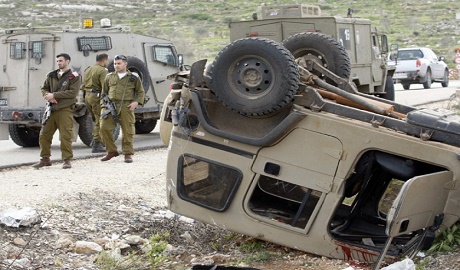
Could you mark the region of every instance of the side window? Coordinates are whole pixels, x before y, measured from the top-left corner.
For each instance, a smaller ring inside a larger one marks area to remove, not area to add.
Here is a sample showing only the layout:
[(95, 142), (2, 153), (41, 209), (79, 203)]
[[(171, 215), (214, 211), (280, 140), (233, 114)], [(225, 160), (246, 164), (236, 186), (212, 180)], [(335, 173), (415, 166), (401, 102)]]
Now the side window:
[(174, 66), (178, 66), (178, 62), (176, 57), (172, 46), (168, 46), (154, 45), (156, 46), (152, 46), (152, 51), (153, 61), (156, 61), (164, 63), (168, 65)]
[(242, 178), (242, 173), (238, 170), (213, 161), (189, 155), (183, 155), (179, 161), (182, 165), (179, 168), (178, 194), (180, 198), (203, 207), (218, 211), (224, 211), (229, 206), (232, 199)]
[(311, 217), (318, 211), (317, 205), (323, 197), (322, 192), (281, 180), (272, 178), (267, 176), (261, 175), (255, 188), (250, 198), (249, 207), (252, 212), (269, 222), (282, 223), (294, 227), (303, 229), (308, 227), (307, 225), (312, 223)]
[(89, 51), (95, 51), (93, 52), (102, 51), (107, 51), (112, 49), (112, 46), (111, 37), (107, 36), (101, 36), (99, 37), (77, 37), (77, 42), (78, 50), (83, 52), (84, 56), (88, 56), (89, 55)]
[(25, 57), (26, 48), (25, 43), (25, 42), (15, 42), (10, 44), (10, 58), (13, 59), (21, 59)]

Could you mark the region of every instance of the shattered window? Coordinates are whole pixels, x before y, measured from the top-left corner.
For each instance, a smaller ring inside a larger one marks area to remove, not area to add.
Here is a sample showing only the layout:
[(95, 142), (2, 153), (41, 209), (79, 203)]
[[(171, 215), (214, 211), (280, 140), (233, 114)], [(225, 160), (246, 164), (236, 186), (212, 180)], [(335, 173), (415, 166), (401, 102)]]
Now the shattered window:
[(14, 42), (10, 44), (10, 58), (13, 59), (21, 59), (25, 57), (26, 48), (25, 46), (25, 42)]
[(179, 175), (178, 192), (180, 197), (183, 199), (207, 208), (218, 211), (224, 211), (229, 205), (231, 200), (242, 177), (242, 174), (237, 170), (222, 164), (192, 156), (185, 155), (181, 159), (182, 166)]
[(254, 213), (275, 222), (284, 223), (291, 226), (299, 228), (305, 228), (317, 205), (322, 193), (316, 190), (309, 189), (309, 188), (266, 176), (261, 175), (254, 191), (251, 197), (249, 207)]

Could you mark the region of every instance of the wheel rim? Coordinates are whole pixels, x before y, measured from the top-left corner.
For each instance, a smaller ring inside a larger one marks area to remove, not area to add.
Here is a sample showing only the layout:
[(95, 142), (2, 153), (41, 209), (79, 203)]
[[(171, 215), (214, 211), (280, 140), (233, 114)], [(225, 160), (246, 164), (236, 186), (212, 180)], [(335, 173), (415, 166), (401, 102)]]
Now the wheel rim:
[[(315, 62), (319, 65), (327, 69), (329, 65), (325, 57), (321, 52), (311, 49), (306, 49), (304, 50), (300, 50), (295, 52), (294, 55), (296, 59), (302, 59), (306, 61), (310, 60)], [(325, 75), (318, 71), (314, 70), (311, 72), (322, 79), (326, 78), (325, 77)], [(300, 61), (300, 65), (306, 68), (302, 63)]]
[(325, 55), (324, 55), (318, 51), (310, 49), (306, 50), (302, 50), (295, 52), (296, 59), (297, 58), (302, 58), (306, 60), (312, 60), (319, 64), (325, 68), (329, 67), (328, 66), (328, 64), (325, 58)]
[(241, 97), (254, 99), (266, 95), (272, 87), (275, 78), (272, 66), (262, 59), (255, 56), (250, 56), (238, 59), (232, 64), (229, 70), (229, 85), (233, 92)]

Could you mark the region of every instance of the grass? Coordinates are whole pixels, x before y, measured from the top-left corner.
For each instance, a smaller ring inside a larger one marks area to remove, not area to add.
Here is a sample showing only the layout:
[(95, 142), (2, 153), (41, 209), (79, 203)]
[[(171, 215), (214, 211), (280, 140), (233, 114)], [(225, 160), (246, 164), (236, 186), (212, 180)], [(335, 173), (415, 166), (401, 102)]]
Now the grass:
[[(154, 35), (160, 38), (170, 39), (175, 43), (184, 45), (177, 46), (180, 52), (191, 57), (185, 61), (190, 64), (195, 61), (204, 58), (212, 60), (222, 47), (229, 43), (229, 30), (227, 26), (229, 21), (240, 20), (250, 20), (251, 14), (256, 12), (258, 6), (264, 3), (268, 5), (291, 4), (298, 2), (290, 0), (222, 1), (190, 0), (186, 6), (179, 0), (159, 0), (147, 2), (139, 0), (131, 0), (128, 6), (135, 6), (135, 8), (127, 8), (125, 2), (119, 1), (86, 0), (78, 3), (82, 5), (97, 5), (106, 7), (96, 12), (90, 12), (83, 10), (55, 10), (54, 14), (65, 12), (75, 15), (61, 17), (38, 19), (33, 21), (33, 25), (47, 25), (54, 24), (59, 25), (66, 21), (74, 27), (78, 27), (79, 22), (68, 18), (78, 18), (82, 16), (91, 16), (97, 21), (105, 17), (112, 18), (114, 25), (130, 25), (136, 33)], [(399, 43), (400, 47), (404, 47), (412, 45), (427, 46), (434, 48), (437, 53), (445, 56), (449, 59), (453, 59), (454, 49), (458, 40), (454, 40), (453, 44), (444, 45), (440, 44), (441, 38), (455, 36), (455, 28), (447, 29), (443, 26), (456, 25), (455, 15), (459, 7), (455, 7), (456, 2), (445, 0), (432, 1), (424, 0), (420, 1), (410, 0), (402, 2), (393, 0), (382, 1), (372, 0), (364, 2), (349, 0), (342, 1), (336, 0), (329, 1), (315, 1), (310, 4), (320, 4), (324, 15), (340, 15), (345, 17), (348, 8), (354, 8), (354, 17), (369, 18), (378, 29), (388, 29), (390, 43)], [(23, 16), (21, 11), (34, 11), (42, 13), (48, 9), (42, 3), (29, 0), (19, 2), (11, 0), (5, 0), (2, 4), (15, 3), (16, 8), (12, 10), (8, 8), (0, 8), (0, 14), (4, 15), (0, 20), (0, 28), (14, 27), (11, 21), (23, 26), (30, 22), (30, 16)], [(450, 67), (454, 67), (453, 61), (446, 60)], [(200, 35), (196, 36), (195, 29), (199, 29)], [(417, 36), (413, 35), (414, 31), (422, 34)], [(441, 20), (443, 27), (438, 26)]]

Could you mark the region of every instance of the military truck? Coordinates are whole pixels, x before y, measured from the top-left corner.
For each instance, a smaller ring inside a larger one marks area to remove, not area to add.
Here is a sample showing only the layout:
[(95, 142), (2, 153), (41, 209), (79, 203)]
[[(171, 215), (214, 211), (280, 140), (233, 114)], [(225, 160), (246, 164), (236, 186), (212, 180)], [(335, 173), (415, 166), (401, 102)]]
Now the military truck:
[[(168, 94), (170, 81), (166, 77), (180, 70), (182, 59), (171, 42), (167, 40), (132, 33), (129, 26), (112, 26), (109, 19), (101, 19), (101, 27), (93, 27), (92, 19), (83, 23), (83, 27), (76, 29), (67, 26), (35, 28), (31, 27), (3, 29), (0, 37), (1, 45), (0, 64), (2, 68), (0, 78), (0, 139), (8, 139), (8, 134), (17, 145), (25, 147), (37, 146), (45, 102), (40, 92), (40, 88), (44, 81), (48, 72), (57, 68), (55, 64), (55, 56), (61, 52), (66, 52), (72, 57), (71, 68), (83, 75), (84, 69), (95, 63), (97, 53), (107, 53), (111, 59), (118, 54), (125, 54), (128, 58), (128, 70), (139, 73), (146, 93), (144, 106), (136, 108), (135, 112), (136, 120), (136, 133), (149, 133), (154, 129), (160, 115), (162, 103)], [(83, 98), (81, 94), (74, 113), (75, 121), (74, 131), (78, 132), (80, 138), (87, 146), (91, 144), (92, 122), (90, 114), (86, 110)], [(113, 59), (108, 66), (109, 71), (113, 71)]]
[(355, 84), (359, 92), (379, 96), (394, 101), (394, 84), (392, 78), (395, 67), (387, 65), (388, 42), (387, 36), (378, 32), (376, 28), (372, 26), (370, 20), (361, 18), (353, 18), (351, 8), (346, 18), (338, 16), (323, 16), (319, 6), (302, 4), (294, 5), (266, 6), (260, 6), (258, 12), (253, 14), (253, 20), (233, 22), (229, 24), (231, 41), (247, 37), (265, 37), (282, 43), (297, 58), (311, 59), (341, 77), (348, 79)]
[(205, 60), (194, 63), (190, 71), (174, 74), (175, 82), (163, 108), (160, 128), (171, 132), (161, 131), (162, 140), (169, 142), (166, 179), (168, 208), (176, 213), (233, 231), (318, 255), (345, 260), (355, 260), (374, 264), (374, 269), (429, 248), (433, 243), (435, 236), (458, 221), (460, 216), (460, 115), (444, 109), (418, 109), (359, 92), (354, 84), (315, 63), (315, 59), (297, 59), (281, 44), (267, 38), (251, 37), (236, 40), (223, 49), (208, 67)]

